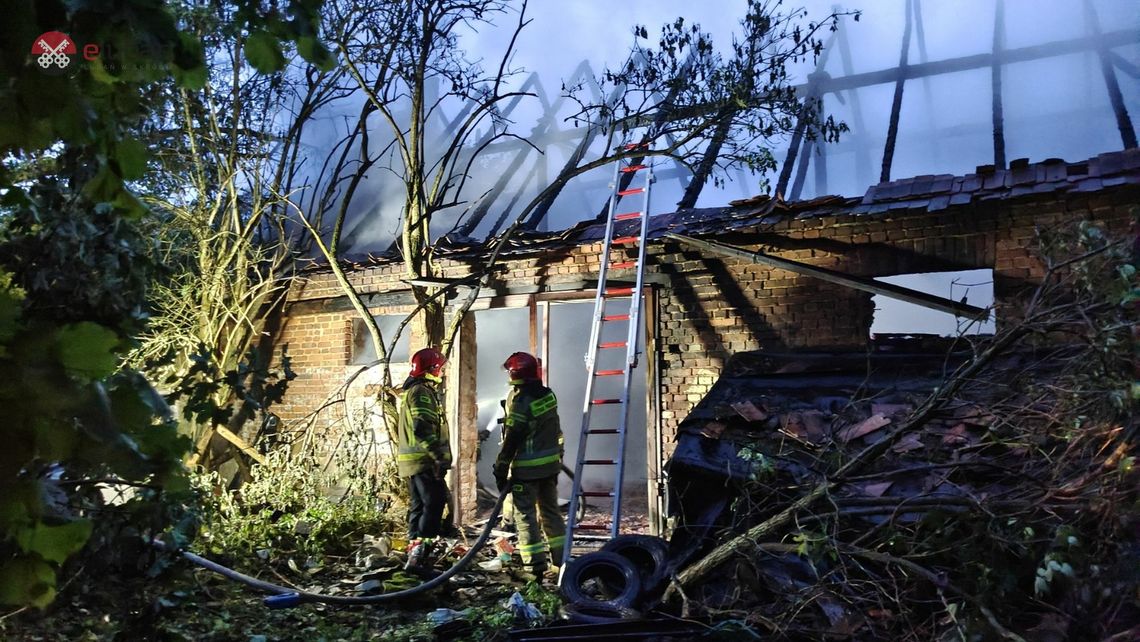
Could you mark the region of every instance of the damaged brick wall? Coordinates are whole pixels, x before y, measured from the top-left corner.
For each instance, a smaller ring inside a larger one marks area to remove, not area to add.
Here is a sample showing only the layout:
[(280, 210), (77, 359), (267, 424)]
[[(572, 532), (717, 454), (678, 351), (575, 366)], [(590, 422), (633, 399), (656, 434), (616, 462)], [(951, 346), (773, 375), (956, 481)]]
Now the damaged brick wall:
[[(740, 351), (812, 349), (866, 351), (873, 312), (871, 294), (762, 265), (707, 256), (671, 242), (651, 245), (648, 269), (659, 289), (660, 402), (664, 453), (670, 453), (677, 424), (712, 386), (728, 356)], [(1018, 298), (1044, 274), (1034, 255), (1036, 227), (1083, 219), (1104, 221), (1117, 232), (1128, 228), (1130, 208), (1140, 202), (1140, 190), (1125, 186), (1104, 192), (1026, 195), (1011, 201), (981, 201), (930, 212), (923, 209), (897, 209), (883, 214), (830, 216), (787, 221), (745, 234), (738, 232), (719, 241), (862, 277), (983, 268), (993, 268), (999, 327), (1015, 316)], [(317, 272), (295, 288), (278, 345), (288, 344), (297, 376), (278, 412), (287, 422), (300, 420), (322, 403), (346, 378), (354, 312), (344, 304), (342, 294), (330, 274)], [(510, 288), (555, 288), (597, 277), (601, 243), (556, 249), (506, 261), (492, 285), (510, 293)], [(354, 270), (350, 275), (363, 294), (394, 297), (393, 292), (406, 291), (401, 265), (388, 264)], [(454, 278), (469, 274), (469, 263), (440, 260), (441, 277)]]

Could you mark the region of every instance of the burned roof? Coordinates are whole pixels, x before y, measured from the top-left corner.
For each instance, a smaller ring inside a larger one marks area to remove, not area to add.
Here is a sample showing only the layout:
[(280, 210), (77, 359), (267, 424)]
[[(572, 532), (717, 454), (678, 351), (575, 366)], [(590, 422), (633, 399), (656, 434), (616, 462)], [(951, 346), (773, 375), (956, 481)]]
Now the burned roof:
[[(870, 217), (918, 214), (989, 201), (1017, 199), (1028, 195), (1095, 192), (1120, 185), (1140, 185), (1140, 147), (1119, 152), (1105, 153), (1085, 161), (1069, 163), (1058, 158), (1032, 164), (1026, 159), (1012, 160), (1009, 169), (999, 169), (991, 165), (978, 166), (974, 173), (963, 175), (924, 175), (872, 185), (862, 197), (825, 196), (803, 201), (784, 201), (781, 197), (760, 196), (731, 202), (725, 207), (689, 209), (650, 217), (648, 239), (660, 241), (669, 232), (698, 236), (746, 231), (787, 221), (839, 216)], [(520, 257), (544, 252), (564, 250), (604, 239), (605, 221), (596, 219), (582, 222), (566, 230), (557, 232), (515, 231), (500, 250), (500, 257)], [(483, 256), (499, 242), (498, 238), (482, 242), (469, 238), (444, 239), (437, 246), (438, 255), (457, 259)], [(352, 266), (386, 263), (396, 259), (395, 255), (369, 256), (348, 259)], [(625, 221), (617, 224), (617, 235), (636, 234), (637, 221)]]
[[(675, 448), (669, 463), (670, 470), (744, 480), (754, 471), (754, 464), (740, 449), (749, 449), (780, 457), (776, 468), (800, 478), (809, 475), (812, 460), (820, 448), (858, 448), (875, 442), (909, 418), (971, 358), (970, 353), (939, 350), (932, 344), (907, 339), (894, 344), (889, 350), (866, 353), (799, 352), (795, 353), (745, 352), (732, 355), (716, 382), (678, 425)], [(1022, 379), (1040, 376), (1041, 371), (1060, 372), (1062, 362), (1073, 354), (1070, 348), (1055, 348), (1044, 353), (1031, 351), (1006, 353), (994, 359), (990, 365), (997, 372), (1010, 373), (999, 383), (958, 387), (953, 397), (925, 416), (921, 426), (892, 444), (891, 451), (899, 456), (976, 442), (994, 419), (995, 407), (1022, 384)]]
[[(928, 394), (942, 382), (944, 376), (964, 361), (965, 356), (931, 351), (925, 352), (904, 349), (890, 352), (852, 353), (801, 352), (797, 353), (745, 352), (732, 355), (720, 377), (680, 424), (679, 429), (698, 428), (705, 422), (718, 419), (753, 429), (763, 426), (767, 418), (795, 411), (815, 410), (828, 415), (838, 414), (856, 398), (874, 399), (881, 404), (905, 403)], [(751, 402), (752, 408), (740, 406)]]

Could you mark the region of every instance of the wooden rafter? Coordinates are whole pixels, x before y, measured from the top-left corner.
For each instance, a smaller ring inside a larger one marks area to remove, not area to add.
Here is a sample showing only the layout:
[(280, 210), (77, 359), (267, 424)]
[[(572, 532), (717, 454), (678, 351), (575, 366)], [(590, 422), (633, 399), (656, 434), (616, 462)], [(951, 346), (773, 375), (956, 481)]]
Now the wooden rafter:
[(973, 319), (986, 319), (989, 315), (989, 310), (904, 287), (876, 281), (802, 263), (713, 241), (706, 240), (675, 233), (665, 233), (666, 237), (698, 248), (713, 254), (764, 264), (807, 276), (896, 299), (939, 311)]

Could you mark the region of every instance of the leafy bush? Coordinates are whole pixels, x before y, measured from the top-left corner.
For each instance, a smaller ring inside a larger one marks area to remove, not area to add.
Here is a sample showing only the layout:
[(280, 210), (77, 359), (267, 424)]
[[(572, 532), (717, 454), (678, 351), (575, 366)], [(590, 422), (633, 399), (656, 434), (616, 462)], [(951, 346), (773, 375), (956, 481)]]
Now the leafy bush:
[(221, 490), (221, 480), (215, 472), (194, 475), (193, 483), (203, 491), (202, 524), (198, 547), (208, 553), (250, 555), (269, 548), (277, 554), (298, 553), (307, 555), (340, 554), (351, 550), (364, 534), (388, 531), (398, 526), (401, 513), (389, 510), (386, 504), (368, 491), (336, 497), (330, 495), (336, 480), (314, 459), (293, 459), (285, 448), (268, 454), (268, 465), (254, 467), (251, 480), (238, 491)]

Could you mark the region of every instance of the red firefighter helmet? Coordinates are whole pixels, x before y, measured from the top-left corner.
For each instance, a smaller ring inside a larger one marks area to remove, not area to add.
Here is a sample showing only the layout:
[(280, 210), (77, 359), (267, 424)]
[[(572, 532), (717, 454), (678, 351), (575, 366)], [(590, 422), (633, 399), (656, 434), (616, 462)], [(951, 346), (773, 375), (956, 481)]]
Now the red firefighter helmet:
[(410, 373), (412, 377), (418, 377), (422, 376), (426, 373), (439, 377), (446, 359), (441, 352), (433, 348), (423, 348), (412, 355), (410, 362), (412, 367)]
[(516, 352), (509, 356), (503, 365), (503, 368), (508, 371), (509, 375), (512, 380), (540, 379), (538, 359), (528, 353), (522, 352)]

